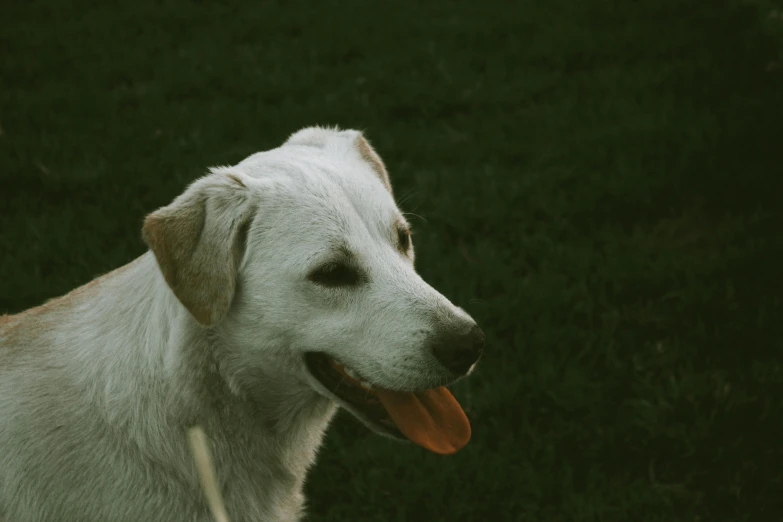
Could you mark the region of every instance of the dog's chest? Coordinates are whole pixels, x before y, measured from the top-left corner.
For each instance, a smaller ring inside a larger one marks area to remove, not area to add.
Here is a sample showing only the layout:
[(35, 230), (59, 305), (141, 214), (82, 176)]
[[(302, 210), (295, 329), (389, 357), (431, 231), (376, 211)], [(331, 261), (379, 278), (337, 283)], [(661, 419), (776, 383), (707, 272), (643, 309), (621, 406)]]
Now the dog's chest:
[(305, 502), (303, 488), (308, 470), (315, 461), (317, 449), (321, 444), (325, 429), (334, 411), (330, 404), (325, 416), (317, 417), (317, 423), (299, 425), (296, 429), (274, 435), (258, 436), (232, 441), (214, 448), (216, 453), (216, 471), (223, 484), (221, 489), (231, 520), (235, 522), (265, 521), (296, 522), (302, 518)]
[(266, 491), (250, 487), (247, 482), (235, 482), (231, 490), (225, 493), (226, 507), (233, 522), (250, 522), (267, 521), (296, 522), (300, 520), (304, 506), (304, 497), (302, 491), (301, 484), (293, 485), (277, 483), (258, 484), (259, 488), (266, 487)]
[(242, 462), (235, 462), (231, 469), (222, 469), (226, 480), (222, 489), (225, 502), (232, 521), (299, 521), (304, 504), (304, 497), (302, 491), (305, 478), (306, 469), (291, 468), (271, 454), (261, 456), (257, 455)]

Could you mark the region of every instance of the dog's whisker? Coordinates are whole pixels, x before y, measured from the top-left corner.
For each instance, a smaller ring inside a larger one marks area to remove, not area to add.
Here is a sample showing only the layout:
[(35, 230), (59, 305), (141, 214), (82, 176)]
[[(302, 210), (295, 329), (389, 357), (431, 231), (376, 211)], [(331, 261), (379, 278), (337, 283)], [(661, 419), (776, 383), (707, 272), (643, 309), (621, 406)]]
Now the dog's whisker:
[(412, 191), (412, 192), (405, 196), (399, 201), (398, 206), (401, 206), (406, 201), (420, 192), (418, 191)]
[(365, 395), (364, 401), (365, 403), (369, 401), (367, 400), (372, 397), (374, 397), (374, 395), (375, 394), (371, 393), (371, 389), (368, 388)]
[(425, 218), (418, 214), (411, 212), (403, 212), (403, 215), (407, 217), (408, 216), (413, 216), (418, 218), (428, 224), (428, 222)]
[(340, 387), (340, 385), (347, 381), (345, 379), (345, 377), (344, 376), (340, 376), (340, 380), (337, 383), (332, 391), (336, 393)]

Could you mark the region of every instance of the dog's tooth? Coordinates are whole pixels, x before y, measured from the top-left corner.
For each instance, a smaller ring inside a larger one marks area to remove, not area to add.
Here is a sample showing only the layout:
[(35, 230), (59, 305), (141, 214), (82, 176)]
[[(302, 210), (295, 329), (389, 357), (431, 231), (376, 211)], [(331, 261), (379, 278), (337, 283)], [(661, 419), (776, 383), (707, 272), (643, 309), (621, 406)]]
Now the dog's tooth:
[(346, 367), (342, 370), (350, 377), (355, 379), (359, 379), (358, 378), (357, 374), (350, 369)]
[(368, 389), (369, 389), (373, 386), (371, 384), (361, 380), (358, 380), (360, 386), (362, 386)]

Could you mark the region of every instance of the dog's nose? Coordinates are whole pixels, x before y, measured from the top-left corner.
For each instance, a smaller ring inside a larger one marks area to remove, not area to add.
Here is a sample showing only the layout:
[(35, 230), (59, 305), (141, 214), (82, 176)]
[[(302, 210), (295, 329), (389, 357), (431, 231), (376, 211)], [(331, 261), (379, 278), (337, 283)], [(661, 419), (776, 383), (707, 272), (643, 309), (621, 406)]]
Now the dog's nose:
[(468, 372), (473, 365), (477, 362), (483, 352), (484, 346), (484, 333), (475, 323), (466, 334), (451, 334), (440, 336), (432, 348), (435, 358), (445, 367), (450, 371), (458, 375), (462, 375)]

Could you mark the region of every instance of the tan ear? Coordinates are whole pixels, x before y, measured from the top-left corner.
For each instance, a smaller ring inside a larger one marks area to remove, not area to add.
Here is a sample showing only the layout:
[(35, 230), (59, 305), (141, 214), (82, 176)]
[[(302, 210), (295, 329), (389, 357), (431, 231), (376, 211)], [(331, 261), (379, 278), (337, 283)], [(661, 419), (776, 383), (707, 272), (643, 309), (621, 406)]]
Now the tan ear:
[(368, 164), (393, 197), (392, 185), (386, 167), (380, 157), (360, 131), (356, 130), (341, 130), (337, 127), (328, 127), (314, 126), (301, 129), (290, 136), (283, 145), (301, 145), (333, 150), (342, 152), (348, 149), (358, 154), (361, 159)]
[(393, 196), (392, 188), (389, 176), (384, 164), (380, 157), (367, 140), (360, 132), (354, 141), (354, 145), (358, 151), (363, 160), (369, 164), (392, 196)]
[(196, 181), (169, 205), (146, 216), (142, 230), (143, 239), (154, 254), (165, 280), (179, 300), (202, 325), (216, 324), (227, 313), (234, 296), (237, 274), (244, 250), (247, 229), (255, 212), (250, 192), (240, 175), (217, 171)]

